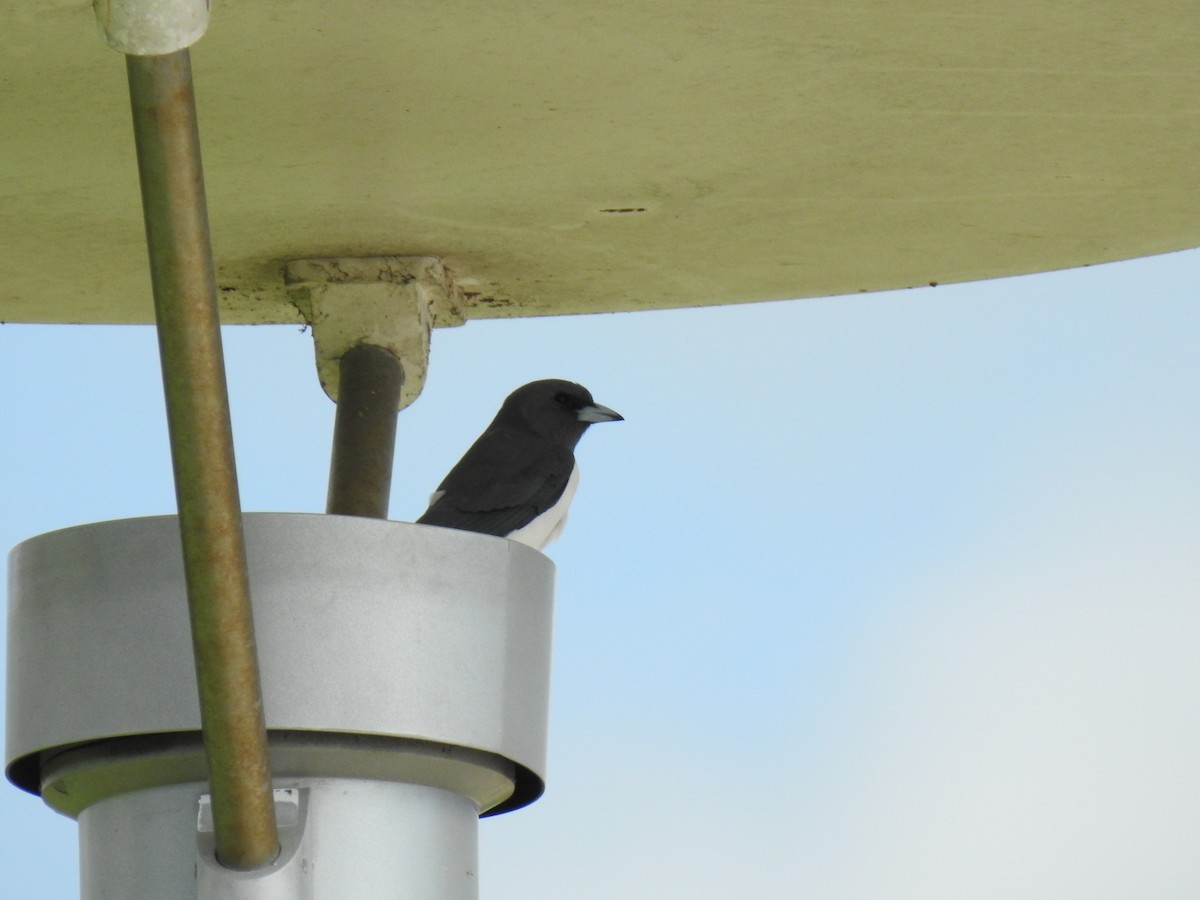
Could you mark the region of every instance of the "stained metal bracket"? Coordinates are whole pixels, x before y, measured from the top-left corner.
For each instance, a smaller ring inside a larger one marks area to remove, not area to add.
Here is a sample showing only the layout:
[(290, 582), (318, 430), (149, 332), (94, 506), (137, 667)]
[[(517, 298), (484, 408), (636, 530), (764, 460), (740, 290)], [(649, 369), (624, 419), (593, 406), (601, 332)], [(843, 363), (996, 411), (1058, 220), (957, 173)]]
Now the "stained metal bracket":
[(403, 366), (403, 384), (398, 407), (404, 408), (419, 396), (427, 373), (430, 335), (433, 326), (462, 324), (464, 295), (437, 256), (386, 256), (303, 259), (286, 262), (283, 277), (291, 298), (313, 329), (318, 375), (324, 391), (337, 402), (340, 380), (340, 359), (353, 347), (366, 343), (389, 350)]

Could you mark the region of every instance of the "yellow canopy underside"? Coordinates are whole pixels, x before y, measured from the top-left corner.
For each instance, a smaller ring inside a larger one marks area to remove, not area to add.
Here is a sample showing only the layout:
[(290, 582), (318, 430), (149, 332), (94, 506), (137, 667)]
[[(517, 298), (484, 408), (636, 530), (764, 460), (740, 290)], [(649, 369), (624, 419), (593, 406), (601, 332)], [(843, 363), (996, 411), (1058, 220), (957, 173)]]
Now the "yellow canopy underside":
[[(448, 0), (433, 5), (359, 0), (217, 0), (209, 33), (192, 49), (214, 246), (226, 322), (296, 322), (280, 273), (287, 259), (326, 256), (439, 255), (468, 294), (468, 318), (663, 308), (840, 294), (988, 278), (1116, 260), (1200, 245), (1200, 20), (1193, 2), (960, 2), (868, 0), (859, 3), (533, 0), (518, 4)], [(43, 0), (0, 8), (0, 321), (146, 323), (152, 315), (124, 66), (98, 35), (89, 3)]]

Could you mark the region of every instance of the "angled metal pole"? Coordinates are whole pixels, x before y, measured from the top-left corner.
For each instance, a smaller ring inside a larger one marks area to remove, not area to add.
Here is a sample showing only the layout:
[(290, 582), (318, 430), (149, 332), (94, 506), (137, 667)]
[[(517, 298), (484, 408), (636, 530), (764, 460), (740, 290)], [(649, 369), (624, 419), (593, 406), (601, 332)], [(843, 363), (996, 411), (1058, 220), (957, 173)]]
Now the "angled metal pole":
[(183, 549), (187, 588), (218, 860), (228, 868), (251, 869), (268, 864), (277, 854), (278, 846), (237, 483), (189, 55), (187, 48), (161, 56), (126, 56)]

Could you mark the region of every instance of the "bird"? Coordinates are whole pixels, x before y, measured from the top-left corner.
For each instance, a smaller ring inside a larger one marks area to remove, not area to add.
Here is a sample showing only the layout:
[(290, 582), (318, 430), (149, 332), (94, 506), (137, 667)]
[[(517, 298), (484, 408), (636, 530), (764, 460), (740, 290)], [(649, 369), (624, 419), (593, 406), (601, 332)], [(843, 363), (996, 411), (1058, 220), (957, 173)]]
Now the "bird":
[(594, 401), (590, 392), (579, 384), (559, 379), (544, 379), (520, 386), (506, 398), (494, 419), (440, 483), (418, 523), (506, 537), (540, 550), (559, 537), (580, 478), (573, 449), (589, 426), (595, 423), (624, 420), (619, 413)]

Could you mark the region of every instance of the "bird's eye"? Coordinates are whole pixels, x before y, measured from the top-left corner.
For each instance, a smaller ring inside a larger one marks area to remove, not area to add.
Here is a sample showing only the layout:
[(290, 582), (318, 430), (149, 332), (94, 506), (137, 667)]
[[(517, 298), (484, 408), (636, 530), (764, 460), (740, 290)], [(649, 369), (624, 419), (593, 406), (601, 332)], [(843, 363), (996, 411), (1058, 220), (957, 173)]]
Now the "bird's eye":
[(555, 402), (561, 405), (566, 405), (570, 402), (570, 398), (566, 392), (558, 392), (554, 397)]

